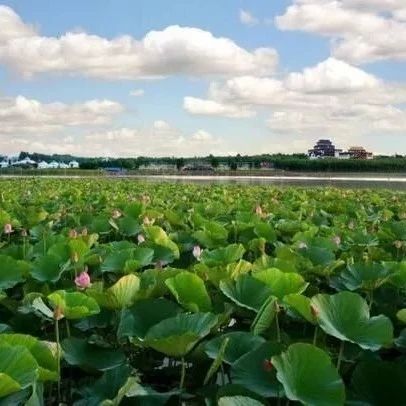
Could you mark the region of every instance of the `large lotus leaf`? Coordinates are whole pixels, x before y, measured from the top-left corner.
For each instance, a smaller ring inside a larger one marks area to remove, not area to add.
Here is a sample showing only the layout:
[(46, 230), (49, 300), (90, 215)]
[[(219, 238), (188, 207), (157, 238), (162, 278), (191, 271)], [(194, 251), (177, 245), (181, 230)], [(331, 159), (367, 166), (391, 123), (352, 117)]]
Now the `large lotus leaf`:
[(315, 265), (327, 266), (335, 260), (335, 255), (333, 251), (329, 249), (322, 247), (314, 246), (310, 246), (307, 248), (301, 249), (300, 251), (303, 256), (311, 261)]
[(329, 357), (324, 351), (313, 345), (301, 343), (297, 343), (290, 346), (287, 351), (283, 352), (281, 355), (272, 357), (272, 362), (277, 371), (277, 379), (283, 384), (286, 395), (290, 400), (299, 401), (305, 405), (324, 406), (343, 405), (345, 400), (345, 388), (337, 369), (333, 366)]
[(277, 314), (278, 308), (277, 297), (271, 296), (262, 306), (258, 312), (251, 326), (251, 331), (256, 335), (260, 335), (266, 332), (271, 326)]
[(166, 280), (165, 283), (178, 302), (187, 309), (193, 312), (207, 312), (211, 310), (211, 300), (206, 288), (203, 280), (198, 276), (190, 272), (182, 272), (173, 277)]
[(406, 367), (404, 364), (371, 359), (358, 364), (352, 376), (351, 385), (357, 398), (361, 400), (364, 405), (378, 406), (397, 405), (401, 405), (405, 404), (406, 396)]
[(364, 349), (375, 351), (379, 349), (383, 346), (390, 345), (393, 340), (393, 327), (391, 322), (387, 317), (382, 315), (371, 318), (367, 302), (360, 295), (350, 292), (341, 292), (334, 295), (319, 294), (313, 297), (311, 302), (318, 319), (319, 325), (326, 333), (339, 339), (356, 343)]
[(108, 294), (112, 296), (118, 308), (122, 308), (130, 306), (134, 303), (135, 300), (140, 287), (140, 280), (138, 276), (130, 274), (120, 278), (115, 284), (108, 289)]
[(226, 243), (228, 236), (228, 232), (226, 228), (220, 224), (215, 222), (203, 221), (202, 228), (203, 226), (203, 230), (199, 230), (193, 233), (193, 237), (202, 245), (210, 249), (217, 247)]
[(179, 258), (180, 254), (178, 246), (173, 242), (162, 228), (158, 226), (145, 226), (144, 228), (148, 239), (152, 241), (156, 245), (166, 248), (171, 251), (171, 252), (176, 259)]
[(224, 280), (220, 282), (220, 289), (223, 293), (226, 296), (238, 305), (254, 311), (258, 312), (272, 294), (272, 292), (270, 288), (262, 282), (250, 275), (246, 275), (244, 274), (237, 278), (235, 282), (231, 280)]
[(253, 273), (253, 277), (254, 277), (262, 282), (270, 288), (273, 295), (280, 299), (282, 299), (285, 295), (293, 293), (302, 293), (306, 289), (308, 285), (305, 281), (302, 276), (296, 273), (286, 273), (281, 271), (276, 268), (272, 268)]
[(393, 262), (383, 262), (383, 266), (387, 269), (390, 274), (389, 279), (390, 283), (397, 287), (397, 288), (401, 288), (401, 289), (406, 287), (406, 261), (397, 262), (391, 261)]
[(120, 350), (103, 348), (96, 345), (90, 344), (84, 340), (73, 337), (63, 340), (61, 344), (64, 358), (68, 364), (82, 367), (86, 369), (90, 369), (104, 371), (115, 368), (125, 363), (126, 359), (124, 355)]
[(38, 366), (37, 362), (28, 349), (23, 346), (18, 345), (14, 346), (2, 343), (0, 346), (0, 398), (28, 387), (34, 383), (38, 377)]
[(276, 380), (276, 370), (268, 367), (271, 357), (281, 353), (283, 346), (278, 343), (266, 342), (243, 355), (231, 365), (231, 379), (234, 384), (238, 384), (258, 395), (265, 397), (278, 397), (283, 395), (283, 390), (281, 384)]
[(257, 236), (260, 237), (264, 238), (267, 242), (272, 243), (273, 243), (277, 240), (275, 231), (271, 224), (262, 222), (255, 225), (254, 231)]
[(54, 292), (48, 296), (48, 300), (52, 303), (54, 309), (58, 307), (61, 311), (64, 316), (68, 319), (77, 319), (91, 316), (99, 313), (100, 311), (99, 305), (97, 303), (94, 299), (80, 292), (68, 292), (63, 290), (59, 290)]
[(180, 312), (181, 308), (176, 304), (164, 298), (159, 298), (155, 299), (147, 299), (138, 302), (133, 306), (122, 311), (117, 334), (118, 337), (136, 337), (143, 339), (149, 330), (153, 325), (157, 324), (163, 320), (173, 317)]
[(61, 276), (64, 271), (64, 261), (60, 257), (53, 254), (47, 254), (47, 255), (39, 257), (33, 264), (31, 272), (32, 277), (37, 280), (41, 282), (55, 282), (59, 280)]
[(3, 255), (0, 255), (0, 289), (7, 289), (13, 287), (19, 283), (24, 281), (24, 277), (28, 274), (30, 267), (29, 263), (22, 261), (18, 261), (11, 257)]
[(264, 338), (248, 332), (244, 332), (232, 332), (221, 335), (207, 342), (205, 346), (205, 352), (210, 358), (215, 359), (219, 352), (222, 344), (224, 340), (228, 339), (228, 343), (224, 352), (223, 361), (229, 364), (231, 364), (247, 353), (255, 349), (265, 342)]
[(223, 266), (235, 262), (239, 261), (243, 256), (245, 252), (243, 245), (239, 244), (232, 244), (223, 248), (218, 248), (211, 251), (204, 250), (201, 257), (201, 261), (205, 264), (210, 267), (217, 266)]
[(103, 262), (101, 266), (102, 272), (116, 272), (123, 273), (128, 271), (129, 267), (131, 271), (135, 271), (152, 263), (154, 252), (151, 248), (138, 247), (136, 248), (129, 248), (121, 250), (115, 250), (108, 255)]
[(152, 348), (169, 356), (177, 357), (186, 355), (194, 346), (198, 341), (208, 335), (217, 322), (217, 316), (210, 313), (204, 313), (186, 314), (182, 313), (170, 318), (164, 320), (150, 328), (145, 337), (145, 343)]
[(138, 219), (141, 214), (142, 214), (143, 210), (143, 204), (139, 202), (134, 202), (127, 204), (124, 208), (124, 212), (126, 215), (135, 219)]
[(225, 397), (221, 397), (218, 401), (218, 406), (263, 406), (264, 404), (255, 399), (244, 396), (223, 396)]
[(348, 266), (338, 277), (339, 282), (344, 285), (346, 289), (351, 290), (363, 289), (370, 290), (378, 288), (381, 285), (386, 282), (389, 274), (388, 270), (380, 263), (356, 263)]
[(22, 334), (0, 334), (0, 346), (6, 344), (13, 346), (21, 346), (28, 349), (37, 362), (39, 367), (39, 379), (43, 381), (50, 380), (57, 380), (58, 376), (57, 355), (52, 351), (51, 344), (41, 341), (34, 337)]
[(140, 222), (133, 218), (128, 216), (124, 216), (117, 221), (118, 226), (121, 233), (126, 236), (134, 236), (138, 234), (142, 229)]
[(303, 318), (307, 321), (313, 324), (316, 324), (316, 319), (314, 315), (311, 310), (311, 299), (301, 294), (288, 294), (283, 299), (283, 303), (291, 310), (292, 310)]

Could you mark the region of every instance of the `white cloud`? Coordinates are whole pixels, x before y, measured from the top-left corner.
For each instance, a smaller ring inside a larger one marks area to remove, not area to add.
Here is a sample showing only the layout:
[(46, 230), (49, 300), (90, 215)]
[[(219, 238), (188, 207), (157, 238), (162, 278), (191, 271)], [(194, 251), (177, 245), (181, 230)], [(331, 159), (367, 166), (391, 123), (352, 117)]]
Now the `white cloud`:
[(334, 58), (330, 58), (314, 67), (304, 69), (303, 73), (293, 73), (289, 74), (286, 80), (286, 84), (289, 89), (298, 91), (320, 93), (328, 92), (338, 93), (342, 92), (365, 91), (365, 89), (377, 88), (381, 82), (375, 77), (362, 70)]
[(240, 9), (239, 16), (240, 22), (245, 25), (250, 26), (254, 26), (258, 24), (259, 24), (259, 20), (250, 12), (246, 10)]
[(294, 4), (288, 7), (284, 14), (275, 18), (276, 25), (282, 30), (299, 30), (327, 36), (332, 38), (332, 54), (337, 58), (356, 64), (382, 60), (406, 60), (406, 21), (402, 21), (406, 14), (406, 7), (404, 2), (399, 0), (374, 0), (370, 1), (352, 0), (293, 0)]
[(160, 131), (167, 131), (171, 129), (171, 126), (166, 121), (162, 120), (156, 120), (155, 122), (154, 120), (153, 127), (154, 129)]
[(3, 24), (0, 33), (0, 62), (27, 77), (38, 74), (50, 72), (60, 74), (78, 75), (106, 79), (126, 79), (159, 78), (175, 74), (182, 74), (194, 76), (211, 75), (230, 75), (250, 73), (268, 74), (275, 70), (278, 60), (277, 52), (271, 48), (260, 48), (250, 51), (242, 48), (228, 38), (216, 37), (211, 33), (198, 28), (174, 26), (170, 26), (160, 31), (150, 31), (140, 41), (128, 35), (110, 39), (81, 32), (68, 32), (58, 37), (50, 37), (42, 36), (27, 25), (8, 7), (0, 5), (0, 20)]
[(136, 97), (140, 97), (144, 95), (145, 93), (146, 92), (142, 89), (136, 89), (131, 91), (130, 90), (130, 95)]
[(0, 136), (6, 134), (39, 133), (47, 133), (56, 131), (67, 127), (90, 126), (106, 124), (110, 122), (112, 117), (123, 111), (123, 107), (118, 103), (107, 100), (92, 100), (81, 103), (71, 104), (67, 104), (58, 102), (50, 103), (42, 103), (36, 100), (24, 98), (22, 95), (15, 98), (0, 98)]
[(249, 109), (231, 104), (227, 104), (219, 102), (213, 100), (209, 100), (201, 99), (193, 97), (184, 97), (184, 108), (188, 113), (197, 115), (220, 116), (232, 118), (246, 118), (255, 116), (255, 112)]
[(200, 142), (206, 142), (211, 141), (214, 139), (213, 135), (208, 132), (204, 130), (200, 129), (193, 134), (191, 138), (192, 140)]

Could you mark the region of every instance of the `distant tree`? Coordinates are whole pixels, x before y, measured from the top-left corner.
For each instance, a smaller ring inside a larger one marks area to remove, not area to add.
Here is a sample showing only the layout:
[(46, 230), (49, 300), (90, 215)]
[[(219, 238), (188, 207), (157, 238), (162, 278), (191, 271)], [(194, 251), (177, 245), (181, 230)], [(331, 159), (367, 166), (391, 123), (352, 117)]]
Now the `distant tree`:
[(180, 158), (176, 159), (176, 166), (177, 170), (180, 170), (185, 164), (185, 160), (183, 158)]

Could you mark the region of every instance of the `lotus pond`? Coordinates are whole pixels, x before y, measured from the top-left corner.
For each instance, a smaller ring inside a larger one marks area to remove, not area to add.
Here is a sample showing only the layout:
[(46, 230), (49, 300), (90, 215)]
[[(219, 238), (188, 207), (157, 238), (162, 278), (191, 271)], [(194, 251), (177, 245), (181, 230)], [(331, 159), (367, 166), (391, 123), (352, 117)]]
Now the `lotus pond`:
[(144, 183), (127, 180), (21, 180), (0, 181), (0, 405), (199, 405), (244, 406), (302, 404), (309, 405), (406, 405), (406, 195), (400, 192), (361, 190), (278, 188), (254, 186), (189, 185)]

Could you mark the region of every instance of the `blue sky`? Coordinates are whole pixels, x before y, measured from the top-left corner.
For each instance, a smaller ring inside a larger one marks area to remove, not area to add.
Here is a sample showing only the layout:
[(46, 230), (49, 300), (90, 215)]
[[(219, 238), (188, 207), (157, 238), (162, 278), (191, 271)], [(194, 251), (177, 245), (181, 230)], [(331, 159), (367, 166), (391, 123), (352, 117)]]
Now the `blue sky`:
[(403, 0), (372, 0), (369, 6), (359, 0), (284, 0), (266, 1), (138, 0), (36, 1), (0, 0), (0, 23), (4, 27), (0, 33), (0, 149), (5, 153), (14, 153), (21, 150), (109, 156), (166, 155), (245, 154), (283, 152), (304, 152), (320, 137), (330, 137), (342, 148), (361, 144), (376, 153), (406, 153), (406, 7)]

